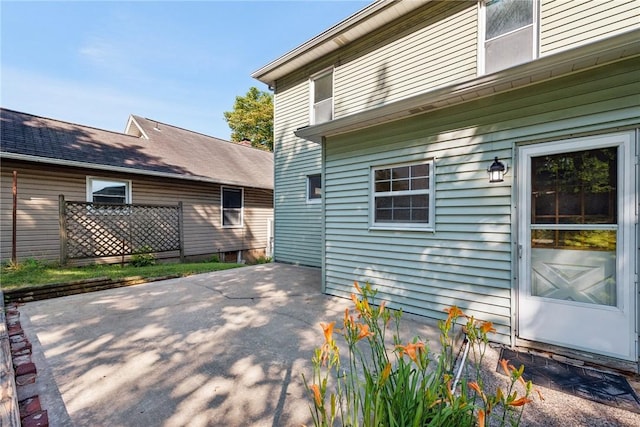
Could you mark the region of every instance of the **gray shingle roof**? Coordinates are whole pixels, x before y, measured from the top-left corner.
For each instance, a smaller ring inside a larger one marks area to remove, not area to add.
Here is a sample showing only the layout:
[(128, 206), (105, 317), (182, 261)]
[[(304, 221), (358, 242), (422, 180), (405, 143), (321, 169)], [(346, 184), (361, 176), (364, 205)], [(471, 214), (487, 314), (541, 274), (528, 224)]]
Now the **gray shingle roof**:
[(149, 139), (31, 115), (0, 107), (0, 156), (7, 158), (35, 158), (44, 163), (66, 163), (81, 166), (101, 168), (108, 167), (129, 169), (131, 173), (157, 174), (204, 181), (269, 189), (273, 189), (273, 154), (137, 116), (131, 115), (132, 121)]

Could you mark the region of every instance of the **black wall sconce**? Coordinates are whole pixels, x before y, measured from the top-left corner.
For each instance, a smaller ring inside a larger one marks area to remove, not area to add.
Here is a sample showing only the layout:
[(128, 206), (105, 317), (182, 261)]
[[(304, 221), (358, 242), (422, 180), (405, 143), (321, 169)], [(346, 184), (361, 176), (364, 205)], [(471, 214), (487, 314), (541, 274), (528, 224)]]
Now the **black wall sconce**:
[(493, 183), (504, 182), (504, 176), (508, 170), (508, 166), (506, 166), (501, 162), (499, 161), (497, 155), (493, 162), (487, 171), (489, 175), (489, 182)]

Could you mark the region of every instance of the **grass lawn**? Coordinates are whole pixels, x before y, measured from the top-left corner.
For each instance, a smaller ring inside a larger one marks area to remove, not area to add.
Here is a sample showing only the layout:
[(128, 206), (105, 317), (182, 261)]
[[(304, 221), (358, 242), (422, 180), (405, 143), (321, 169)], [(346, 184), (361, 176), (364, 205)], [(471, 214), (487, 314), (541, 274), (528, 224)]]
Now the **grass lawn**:
[(61, 283), (94, 278), (107, 277), (113, 279), (135, 276), (140, 276), (145, 278), (160, 277), (172, 275), (186, 276), (199, 273), (242, 267), (242, 264), (213, 262), (183, 263), (160, 263), (156, 265), (144, 266), (118, 265), (94, 265), (83, 267), (62, 267), (46, 264), (32, 260), (29, 260), (15, 267), (3, 266), (0, 276), (0, 284), (3, 290), (37, 286), (54, 283)]

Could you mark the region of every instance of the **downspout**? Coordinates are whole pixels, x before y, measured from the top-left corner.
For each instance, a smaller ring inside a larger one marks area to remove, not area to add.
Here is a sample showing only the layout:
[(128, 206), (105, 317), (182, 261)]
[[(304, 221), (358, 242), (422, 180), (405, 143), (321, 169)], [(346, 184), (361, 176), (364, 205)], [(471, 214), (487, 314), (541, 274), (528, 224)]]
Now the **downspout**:
[(322, 189), (321, 208), (321, 242), (322, 246), (321, 255), (322, 258), (321, 263), (321, 287), (322, 293), (326, 293), (326, 224), (325, 217), (326, 195), (326, 137), (323, 136), (321, 142), (321, 157), (322, 161), (321, 168), (321, 185)]

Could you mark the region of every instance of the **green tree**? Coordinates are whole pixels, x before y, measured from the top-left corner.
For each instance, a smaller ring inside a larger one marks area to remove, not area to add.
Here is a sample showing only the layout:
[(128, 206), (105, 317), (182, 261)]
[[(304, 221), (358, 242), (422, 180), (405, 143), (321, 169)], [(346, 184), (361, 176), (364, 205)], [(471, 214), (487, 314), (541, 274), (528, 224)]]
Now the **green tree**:
[(255, 87), (251, 87), (245, 96), (237, 96), (234, 104), (233, 111), (224, 112), (224, 116), (232, 132), (231, 137), (232, 141), (240, 142), (244, 139), (250, 140), (253, 147), (269, 151), (273, 151), (273, 98), (271, 94), (267, 92), (261, 91)]

